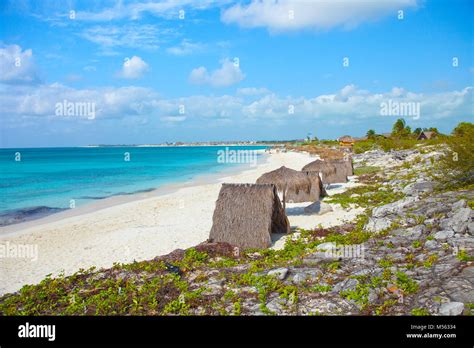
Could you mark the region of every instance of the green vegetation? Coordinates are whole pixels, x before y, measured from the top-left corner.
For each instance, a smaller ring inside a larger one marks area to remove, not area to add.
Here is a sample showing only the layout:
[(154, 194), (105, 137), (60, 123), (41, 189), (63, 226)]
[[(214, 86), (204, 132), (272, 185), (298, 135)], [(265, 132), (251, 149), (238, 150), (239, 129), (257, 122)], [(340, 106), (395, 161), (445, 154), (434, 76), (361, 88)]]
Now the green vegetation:
[(470, 256), (466, 251), (467, 250), (461, 249), (457, 254), (457, 258), (461, 261), (467, 262), (470, 261), (474, 261), (474, 256)]
[(466, 312), (465, 310), (465, 315), (469, 316), (473, 316), (474, 314), (474, 303), (467, 303), (465, 304)]
[(467, 206), (474, 210), (474, 200), (469, 201), (467, 202)]
[(424, 308), (415, 308), (411, 310), (411, 314), (415, 316), (429, 316), (430, 314), (428, 310)]
[(403, 118), (399, 118), (394, 124), (392, 129), (392, 133), (391, 133), (393, 137), (405, 137), (410, 135), (411, 133), (411, 128), (408, 126)]
[(368, 298), (370, 289), (368, 285), (364, 284), (357, 284), (354, 290), (347, 290), (341, 291), (340, 295), (344, 297), (348, 300), (352, 300), (363, 308), (368, 304)]
[(396, 285), (406, 293), (409, 294), (417, 292), (419, 287), (418, 283), (412, 279), (405, 273), (401, 271), (396, 272)]
[(360, 176), (360, 175), (376, 173), (381, 171), (381, 168), (373, 166), (362, 166), (364, 167), (355, 168), (354, 171), (354, 175)]
[(326, 202), (339, 204), (343, 207), (346, 208), (353, 204), (362, 207), (373, 207), (391, 203), (400, 199), (404, 196), (401, 192), (396, 192), (391, 188), (378, 184), (373, 184), (369, 185), (364, 185), (351, 188), (340, 194), (333, 195), (325, 200)]
[(376, 135), (375, 131), (372, 129), (371, 129), (367, 131), (366, 136), (369, 139), (373, 139)]
[(318, 292), (322, 293), (331, 291), (332, 287), (333, 286), (327, 285), (320, 285), (320, 284), (313, 286), (309, 291)]
[(368, 138), (370, 139), (355, 142), (354, 146), (353, 144), (353, 149), (354, 153), (359, 154), (378, 148), (377, 142), (372, 138)]
[(452, 135), (456, 137), (460, 137), (472, 135), (472, 129), (474, 126), (472, 123), (468, 122), (461, 122), (453, 129), (452, 134)]
[[(362, 153), (369, 150), (378, 149), (385, 151), (396, 150), (411, 149), (417, 146), (425, 146), (438, 144), (446, 142), (446, 136), (440, 134), (436, 128), (432, 127), (423, 129), (418, 128), (411, 132), (411, 128), (406, 123), (404, 119), (398, 119), (394, 124), (390, 136), (377, 135), (374, 130), (369, 130), (367, 133), (367, 140), (359, 141), (354, 144), (353, 151), (356, 153)], [(436, 133), (436, 137), (430, 139), (420, 140), (416, 140), (418, 136), (422, 131), (428, 131)]]
[(446, 188), (452, 189), (457, 188), (465, 188), (474, 184), (474, 124), (465, 122), (461, 122), (453, 131), (453, 136), (447, 139), (447, 143), (449, 150), (442, 158), (440, 162), (441, 175), (437, 178), (442, 182)]
[(424, 263), (423, 262), (424, 267), (428, 268), (432, 267), (434, 263), (438, 260), (438, 256), (435, 254), (431, 254), (433, 255), (430, 255)]
[(381, 267), (385, 268), (392, 267), (393, 265), (393, 261), (388, 258), (384, 258), (384, 259), (379, 260), (379, 262), (378, 262)]

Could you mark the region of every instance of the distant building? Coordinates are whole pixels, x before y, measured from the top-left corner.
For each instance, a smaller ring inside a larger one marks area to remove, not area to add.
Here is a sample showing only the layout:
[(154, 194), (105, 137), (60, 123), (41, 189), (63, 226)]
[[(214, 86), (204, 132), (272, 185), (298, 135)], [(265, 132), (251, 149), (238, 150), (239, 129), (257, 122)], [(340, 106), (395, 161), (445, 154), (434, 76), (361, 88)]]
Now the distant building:
[(437, 135), (437, 133), (432, 131), (423, 131), (418, 135), (417, 140), (422, 140), (435, 138)]
[(339, 144), (341, 146), (345, 146), (352, 147), (355, 142), (354, 138), (348, 135), (341, 136), (343, 137), (338, 138)]

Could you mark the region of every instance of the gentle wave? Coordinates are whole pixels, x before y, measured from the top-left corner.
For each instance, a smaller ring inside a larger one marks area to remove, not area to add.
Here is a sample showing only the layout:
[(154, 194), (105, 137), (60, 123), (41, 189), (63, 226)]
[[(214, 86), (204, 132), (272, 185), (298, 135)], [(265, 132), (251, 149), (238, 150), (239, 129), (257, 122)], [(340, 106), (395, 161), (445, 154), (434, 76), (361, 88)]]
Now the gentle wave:
[(7, 211), (0, 213), (0, 226), (5, 226), (19, 223), (33, 220), (37, 219), (66, 210), (65, 208), (55, 208), (44, 206), (39, 206), (37, 207), (31, 207), (22, 209), (18, 209)]

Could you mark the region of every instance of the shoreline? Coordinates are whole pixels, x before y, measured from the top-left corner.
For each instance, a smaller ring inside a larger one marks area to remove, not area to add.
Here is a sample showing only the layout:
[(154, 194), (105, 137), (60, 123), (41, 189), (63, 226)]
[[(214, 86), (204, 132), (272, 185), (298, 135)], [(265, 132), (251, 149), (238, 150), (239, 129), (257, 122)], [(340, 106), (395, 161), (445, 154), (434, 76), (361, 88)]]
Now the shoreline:
[(244, 172), (265, 163), (268, 159), (269, 155), (262, 151), (257, 166), (253, 166), (248, 163), (242, 163), (214, 172), (200, 173), (190, 180), (186, 180), (170, 183), (166, 183), (158, 187), (125, 194), (114, 195), (90, 201), (73, 209), (69, 208), (40, 217), (8, 225), (0, 226), (0, 238), (19, 234), (33, 227), (55, 222), (70, 218), (92, 213), (100, 210), (131, 202), (138, 201), (173, 193), (182, 188), (190, 187), (209, 184), (217, 180), (223, 179)]
[(69, 148), (103, 148), (134, 147), (227, 147), (225, 146), (232, 147), (263, 146), (270, 147), (277, 145), (281, 145), (281, 143), (264, 143), (246, 144), (232, 143), (230, 144), (220, 143), (218, 144), (189, 144), (177, 145), (155, 144), (149, 144), (119, 145), (88, 145), (66, 146), (50, 146), (28, 147), (0, 147), (0, 150), (30, 149), (46, 149)]
[[(66, 217), (52, 216), (39, 220), (24, 223), (21, 229), (7, 233), (3, 227), (0, 237), (0, 243), (5, 244), (34, 246), (38, 249), (36, 262), (26, 257), (0, 258), (0, 295), (17, 291), (25, 284), (36, 284), (50, 274), (54, 277), (62, 273), (69, 276), (80, 269), (97, 268), (110, 268), (115, 263), (128, 263), (152, 259), (169, 253), (177, 249), (185, 249), (195, 246), (208, 239), (216, 202), (222, 183), (253, 183), (262, 174), (283, 166), (298, 170), (316, 158), (305, 153), (289, 152), (270, 154), (256, 166), (247, 168), (239, 166), (231, 172), (222, 172), (195, 178), (192, 182), (172, 188), (168, 187), (137, 195), (112, 197), (114, 205), (98, 208), (95, 204), (87, 206), (87, 211), (74, 210), (74, 215)], [(310, 228), (321, 224), (325, 226), (335, 225), (348, 220), (357, 215), (357, 211), (348, 211), (336, 207), (333, 212), (321, 215), (290, 214), (288, 218), (292, 227)], [(353, 181), (330, 189), (333, 194), (353, 185)], [(288, 203), (287, 208), (296, 208), (307, 203), (295, 203), (294, 207)], [(284, 243), (287, 236), (282, 236), (274, 245)]]

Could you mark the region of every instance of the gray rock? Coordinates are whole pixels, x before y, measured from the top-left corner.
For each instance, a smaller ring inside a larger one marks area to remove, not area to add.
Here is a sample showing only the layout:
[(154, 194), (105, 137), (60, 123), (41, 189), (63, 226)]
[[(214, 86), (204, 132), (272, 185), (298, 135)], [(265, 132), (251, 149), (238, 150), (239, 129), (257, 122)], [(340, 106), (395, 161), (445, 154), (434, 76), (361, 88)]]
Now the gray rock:
[(468, 227), (468, 224), (473, 221), (472, 220), (473, 211), (469, 208), (464, 208), (460, 209), (453, 215), (452, 220), (453, 221), (452, 225), (452, 229), (457, 233), (463, 233), (467, 231)]
[(448, 243), (453, 247), (457, 248), (458, 250), (463, 249), (467, 252), (474, 251), (474, 238), (469, 235), (462, 235), (462, 236), (454, 240), (449, 240)]
[(436, 221), (436, 219), (432, 218), (430, 219), (426, 219), (424, 223), (426, 225), (433, 225)]
[(378, 298), (378, 294), (374, 291), (376, 290), (371, 289), (369, 292), (368, 298), (368, 302), (370, 303), (374, 303)]
[(402, 191), (402, 192), (408, 196), (413, 196), (421, 194), (419, 193), (431, 192), (433, 191), (434, 185), (432, 182), (426, 181), (421, 181), (423, 182), (418, 182), (407, 185)]
[(446, 239), (450, 238), (454, 236), (454, 232), (453, 231), (443, 230), (445, 231), (440, 231), (435, 233), (434, 236), (435, 239), (441, 241), (448, 240)]
[(308, 277), (309, 276), (305, 273), (301, 272), (295, 274), (292, 279), (292, 282), (297, 284), (305, 282)]
[(332, 242), (328, 242), (320, 244), (315, 248), (318, 250), (322, 250), (322, 251), (335, 249), (336, 247), (336, 243)]
[(376, 218), (385, 217), (388, 215), (391, 215), (398, 214), (405, 208), (418, 200), (416, 197), (408, 197), (398, 201), (384, 205), (380, 207), (375, 208), (372, 213), (372, 216)]
[(354, 290), (358, 283), (359, 282), (355, 279), (351, 278), (348, 278), (344, 280), (343, 281), (336, 284), (331, 291), (331, 292), (335, 293), (339, 293), (341, 291), (350, 290)]
[[(417, 215), (422, 215), (422, 216), (434, 218), (436, 216), (440, 214), (445, 215), (449, 212), (451, 212), (451, 206), (442, 201), (433, 201), (427, 198), (422, 202), (426, 203), (417, 207), (417, 208), (413, 213)], [(433, 220), (425, 220), (425, 224), (436, 222)]]
[(288, 269), (286, 268), (277, 268), (279, 269), (274, 269), (268, 272), (268, 275), (273, 276), (275, 276), (281, 280), (283, 280), (286, 278), (288, 271)]
[(339, 255), (335, 255), (338, 253), (329, 253), (320, 251), (312, 253), (305, 258), (303, 259), (303, 263), (309, 265), (315, 265), (321, 262), (326, 261), (329, 259), (331, 260), (335, 260), (339, 259)]
[(468, 231), (467, 231), (470, 235), (474, 235), (474, 221), (473, 223), (472, 221), (468, 223)]
[(261, 306), (258, 302), (257, 304), (248, 305), (248, 308), (250, 315), (258, 316), (262, 316), (267, 315), (261, 310)]
[(405, 229), (398, 229), (394, 231), (392, 231), (392, 234), (395, 235), (408, 238), (411, 239), (417, 239), (421, 236), (425, 229), (425, 227), (421, 225), (417, 225), (417, 226)]
[(447, 296), (453, 301), (467, 303), (474, 303), (474, 266), (464, 268), (462, 272), (458, 276), (451, 278), (444, 284), (443, 288)]
[(375, 270), (369, 269), (363, 269), (353, 273), (354, 276), (363, 276), (375, 273)]
[(452, 218), (445, 218), (440, 221), (439, 226), (442, 230), (453, 230), (453, 228), (452, 227), (454, 222), (453, 222)]
[(333, 211), (333, 209), (331, 205), (318, 201), (317, 201), (304, 208), (304, 212), (305, 214), (316, 215), (322, 215)]
[(466, 200), (462, 199), (452, 205), (452, 210), (455, 211), (459, 209), (467, 207), (466, 206)]
[(464, 304), (461, 302), (449, 302), (441, 305), (439, 312), (440, 315), (448, 315), (452, 316), (461, 315), (464, 309)]
[(438, 244), (435, 240), (428, 240), (426, 241), (424, 246), (429, 249), (433, 249), (437, 248)]
[(398, 252), (390, 254), (390, 258), (395, 261), (397, 261), (404, 260), (406, 256), (405, 253)]
[(461, 275), (468, 279), (472, 282), (474, 283), (474, 266), (469, 266), (471, 267), (465, 267), (461, 273)]
[(378, 218), (370, 217), (365, 227), (366, 230), (370, 232), (379, 232), (383, 230), (388, 229), (391, 225), (392, 223), (390, 219), (386, 218)]
[(206, 287), (206, 289), (203, 293), (204, 295), (209, 296), (216, 295), (220, 293), (222, 291), (224, 280), (214, 279), (216, 278), (210, 278), (208, 282), (205, 287)]
[(273, 313), (277, 314), (281, 312), (283, 308), (283, 307), (286, 303), (286, 299), (276, 298), (270, 301), (266, 304), (267, 309), (268, 309)]

